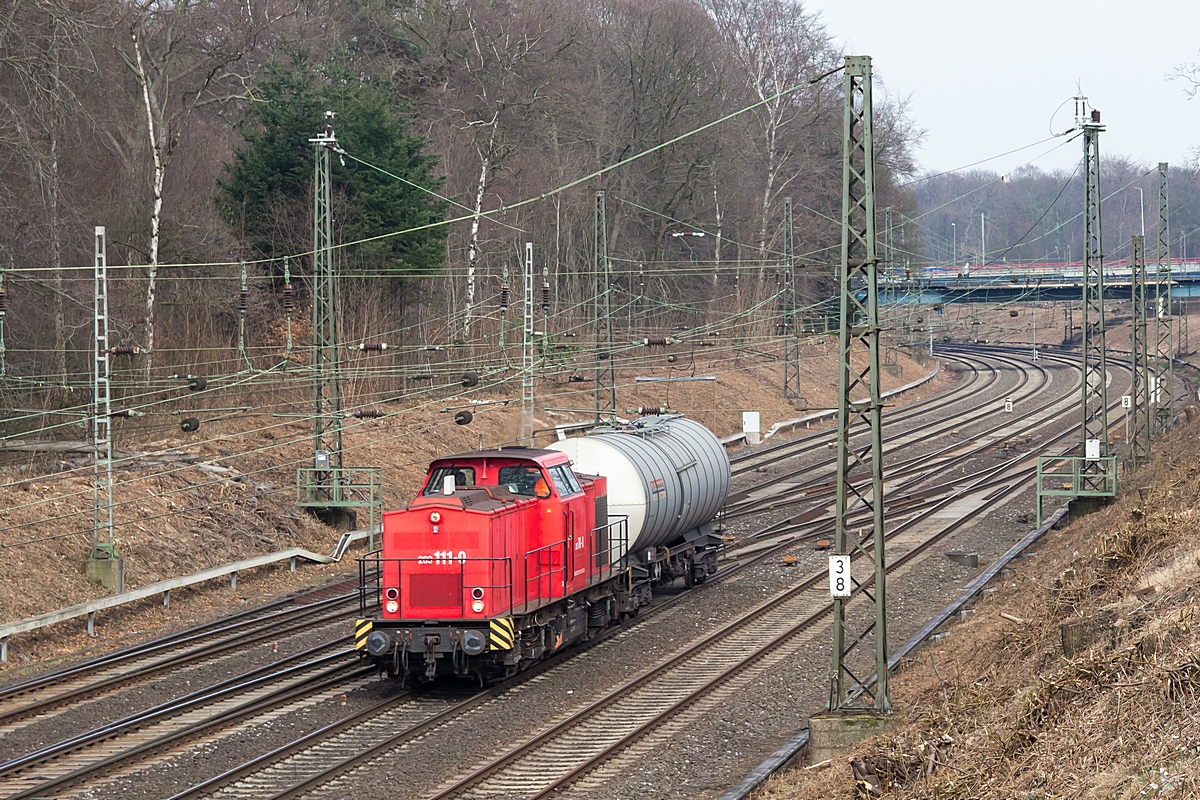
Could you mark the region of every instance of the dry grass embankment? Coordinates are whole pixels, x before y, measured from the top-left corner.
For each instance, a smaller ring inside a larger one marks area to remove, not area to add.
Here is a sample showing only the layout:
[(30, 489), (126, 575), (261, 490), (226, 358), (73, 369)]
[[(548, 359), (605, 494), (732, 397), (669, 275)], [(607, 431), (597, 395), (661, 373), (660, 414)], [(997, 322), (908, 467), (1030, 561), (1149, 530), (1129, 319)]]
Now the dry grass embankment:
[[(1058, 798), (1192, 798), (1200, 796), (1200, 480), (1195, 448), (1200, 421), (1181, 422), (1158, 444), (1157, 460), (1128, 479), (1118, 502), (1043, 538), (1034, 557), (1021, 558), (1000, 587), (977, 603), (975, 614), (950, 629), (950, 636), (923, 649), (895, 677), (891, 685), (903, 718), (894, 732), (866, 741), (825, 769), (793, 770), (776, 778), (759, 796), (760, 800), (833, 800), (863, 797), (1000, 800)], [(1077, 652), (1063, 654), (1063, 624), (1091, 639)], [(860, 781), (856, 787), (850, 762), (858, 762)]]

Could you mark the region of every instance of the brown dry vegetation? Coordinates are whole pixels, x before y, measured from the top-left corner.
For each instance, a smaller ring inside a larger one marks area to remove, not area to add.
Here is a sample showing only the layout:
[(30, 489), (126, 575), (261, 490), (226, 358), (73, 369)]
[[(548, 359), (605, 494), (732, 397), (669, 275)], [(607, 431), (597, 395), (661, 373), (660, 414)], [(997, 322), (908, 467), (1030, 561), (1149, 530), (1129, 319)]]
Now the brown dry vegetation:
[[(1021, 559), (995, 592), (977, 602), (975, 615), (951, 628), (951, 636), (918, 652), (891, 683), (902, 717), (895, 731), (867, 741), (823, 769), (791, 771), (777, 778), (759, 796), (761, 800), (808, 800), (864, 797), (966, 799), (1197, 797), (1200, 793), (1200, 642), (1200, 480), (1194, 446), (1200, 423), (1182, 420), (1162, 442), (1156, 462), (1127, 479), (1119, 502), (1044, 537), (1032, 558)], [(1065, 658), (1059, 626), (1087, 619), (1097, 634), (1091, 648)], [(878, 794), (855, 786), (849, 762), (859, 761), (879, 784)]]
[[(306, 421), (258, 416), (205, 424), (202, 444), (191, 444), (183, 434), (138, 441), (131, 430), (119, 443), (124, 452), (144, 452), (146, 456), (122, 461), (115, 478), (115, 525), (118, 548), (126, 560), (126, 587), (132, 588), (262, 553), (296, 546), (323, 553), (331, 550), (339, 533), (317, 523), (294, 505), (295, 464), (306, 462), (311, 448)], [(103, 596), (104, 590), (87, 582), (82, 572), (91, 541), (92, 513), (91, 462), (24, 454), (0, 469), (0, 521), (5, 546), (0, 551), (0, 617), (7, 622)], [(344, 442), (347, 465), (383, 466), (385, 506), (397, 506), (414, 495), (430, 459), (448, 453), (514, 441), (519, 431), (519, 386), (427, 399), (413, 411), (379, 420), (351, 421)], [(305, 565), (293, 576), (284, 563), (241, 576), (237, 591), (219, 580), (185, 592), (174, 592), (169, 610), (149, 599), (130, 608), (102, 613), (98, 628), (99, 642), (88, 638), (78, 620), (14, 638), (12, 667), (97, 646), (105, 647), (242, 602), (349, 573), (350, 565)], [(800, 415), (781, 397), (779, 363), (757, 354), (695, 362), (694, 374), (715, 376), (717, 381), (635, 385), (634, 375), (666, 374), (665, 365), (618, 374), (620, 408), (670, 405), (725, 435), (741, 430), (741, 410), (761, 410), (764, 431), (777, 421)], [(805, 347), (802, 385), (812, 408), (828, 408), (835, 400), (836, 344), (832, 339)], [(593, 403), (591, 384), (559, 383), (540, 381), (536, 429), (543, 431), (587, 415), (542, 411), (543, 405), (588, 409)], [(234, 469), (233, 475), (215, 476), (191, 464), (155, 463), (163, 454), (194, 453), (202, 462)], [(508, 400), (508, 405), (479, 406), (471, 426), (459, 427), (445, 410), (471, 401)], [(885, 389), (916, 380), (933, 369), (902, 356), (902, 373), (885, 375)], [(898, 400), (905, 404), (945, 389), (952, 378), (943, 376)], [(537, 440), (542, 446), (554, 440), (553, 432), (542, 432)]]

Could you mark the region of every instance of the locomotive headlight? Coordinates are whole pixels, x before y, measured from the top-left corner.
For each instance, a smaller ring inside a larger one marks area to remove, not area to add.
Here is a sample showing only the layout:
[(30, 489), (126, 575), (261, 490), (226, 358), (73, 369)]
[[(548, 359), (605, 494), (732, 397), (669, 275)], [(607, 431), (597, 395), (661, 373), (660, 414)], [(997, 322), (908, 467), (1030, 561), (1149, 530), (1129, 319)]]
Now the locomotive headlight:
[(477, 613), (481, 613), (484, 608), (484, 604), (482, 600), (474, 600), (472, 604), (472, 608), (473, 612)]
[(440, 522), (441, 518), (441, 514), (437, 511), (432, 511), (429, 517), (430, 522), (435, 524)]
[(484, 595), (484, 589), (480, 587), (476, 587), (472, 589), (471, 595), (473, 599), (477, 600), (481, 600)]
[(385, 607), (386, 612), (392, 614), (397, 613), (399, 606), (398, 602), (395, 600), (390, 600), (386, 602)]
[(397, 587), (389, 587), (385, 589), (384, 595), (387, 600), (394, 600), (398, 599), (399, 591)]
[(473, 630), (468, 630), (463, 632), (462, 637), (463, 650), (469, 655), (479, 655), (484, 651), (487, 641), (485, 636), (481, 632)]

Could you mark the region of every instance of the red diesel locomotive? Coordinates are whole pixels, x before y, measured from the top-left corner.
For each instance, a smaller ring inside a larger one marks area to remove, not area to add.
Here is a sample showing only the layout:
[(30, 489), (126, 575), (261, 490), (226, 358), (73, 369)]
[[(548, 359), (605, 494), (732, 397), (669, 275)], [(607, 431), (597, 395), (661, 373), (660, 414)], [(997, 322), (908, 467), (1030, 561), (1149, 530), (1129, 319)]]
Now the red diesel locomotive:
[(718, 539), (712, 521), (729, 491), (729, 462), (717, 438), (703, 426), (679, 416), (647, 418), (558, 443), (546, 450), (508, 447), (449, 456), (432, 462), (419, 495), (406, 507), (384, 512), (382, 548), (359, 559), (362, 618), (356, 622), (355, 647), (394, 677), (429, 680), (441, 674), (471, 675), (482, 681), (510, 675), (612, 623), (634, 614), (650, 600), (652, 585), (683, 577), (689, 586), (715, 571)]

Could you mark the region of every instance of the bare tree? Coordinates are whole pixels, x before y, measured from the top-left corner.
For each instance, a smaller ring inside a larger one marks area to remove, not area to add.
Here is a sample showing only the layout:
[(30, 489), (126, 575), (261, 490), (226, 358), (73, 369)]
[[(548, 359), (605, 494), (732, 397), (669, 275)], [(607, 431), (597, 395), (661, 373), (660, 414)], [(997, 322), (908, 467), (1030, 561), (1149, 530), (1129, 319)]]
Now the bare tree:
[(705, 5), (727, 45), (732, 59), (751, 92), (762, 104), (754, 113), (749, 131), (756, 155), (763, 160), (761, 180), (757, 246), (764, 254), (768, 245), (768, 231), (771, 210), (781, 186), (798, 174), (796, 136), (788, 136), (788, 127), (812, 123), (821, 106), (823, 92), (819, 85), (808, 90), (783, 94), (788, 90), (829, 69), (840, 55), (832, 46), (822, 25), (795, 0), (703, 0)]
[(119, 49), (122, 58), (134, 78), (138, 89), (152, 164), (149, 224), (143, 330), (145, 339), (144, 378), (148, 384), (153, 366), (155, 339), (154, 323), (159, 265), (165, 173), (194, 112), (203, 105), (247, 98), (244, 66), (236, 68), (256, 46), (260, 35), (281, 19), (296, 12), (294, 7), (277, 10), (272, 3), (260, 3), (256, 11), (249, 3), (184, 0), (168, 3), (157, 0), (141, 0), (124, 8), (122, 23), (128, 34), (127, 46)]
[(63, 263), (63, 174), (61, 166), (62, 130), (84, 120), (73, 85), (94, 71), (89, 46), (97, 27), (93, 12), (64, 0), (46, 0), (36, 3), (14, 3), (0, 22), (0, 66), (4, 88), (0, 93), (0, 113), (5, 119), (0, 128), (7, 132), (5, 145), (21, 155), (43, 212), (29, 221), (35, 229), (43, 231), (48, 254), (53, 315), (53, 371), (61, 385), (67, 381), (67, 333)]

